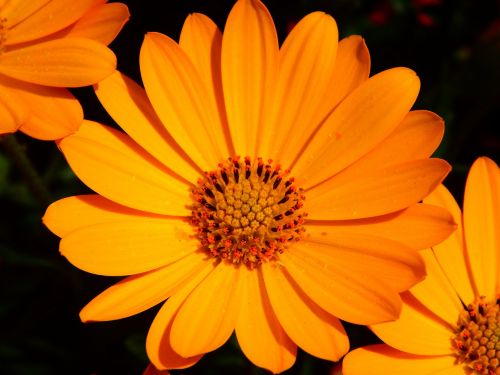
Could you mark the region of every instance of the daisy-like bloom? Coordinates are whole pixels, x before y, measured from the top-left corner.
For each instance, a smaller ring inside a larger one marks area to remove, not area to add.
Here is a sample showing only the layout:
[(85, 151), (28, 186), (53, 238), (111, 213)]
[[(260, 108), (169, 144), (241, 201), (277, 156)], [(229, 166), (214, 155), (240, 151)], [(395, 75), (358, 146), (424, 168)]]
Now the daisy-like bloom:
[(347, 355), (343, 363), (344, 375), (396, 374), (423, 375), (433, 374), (446, 375), (500, 375), (500, 168), (490, 159), (482, 156), (473, 163), (467, 179), (463, 205), (463, 217), (455, 200), (445, 187), (441, 186), (426, 199), (428, 203), (446, 208), (451, 212), (459, 225), (457, 231), (442, 243), (423, 251), (428, 273), (427, 278), (407, 292), (403, 293), (403, 307), (400, 319), (394, 322), (372, 325), (371, 329), (386, 343), (357, 349)]
[(19, 129), (23, 132), (35, 138), (46, 140), (58, 139), (74, 132), (83, 121), (83, 111), (77, 100), (66, 88), (91, 85), (110, 75), (116, 69), (116, 56), (106, 45), (113, 40), (129, 17), (128, 7), (120, 2), (107, 4), (105, 0), (0, 0), (0, 134), (11, 133)]
[(418, 203), (440, 183), (451, 167), (443, 160), (429, 158), (442, 138), (443, 121), (430, 111), (410, 111), (420, 87), (416, 73), (404, 68), (391, 69), (369, 78), (369, 54), (362, 39), (355, 36), (339, 41), (334, 18), (318, 11), (301, 20), (279, 48), (273, 20), (261, 1), (238, 0), (230, 13), (223, 35), (209, 18), (198, 13), (187, 17), (178, 43), (159, 33), (147, 33), (140, 52), (140, 67), (145, 90), (118, 71), (95, 88), (100, 102), (126, 133), (87, 120), (75, 134), (57, 143), (77, 176), (98, 194), (66, 198), (50, 205), (43, 221), (61, 238), (60, 251), (75, 266), (96, 274), (127, 277), (92, 300), (80, 313), (84, 322), (117, 319), (136, 314), (166, 300), (149, 330), (146, 345), (150, 361), (159, 369), (185, 368), (197, 362), (203, 354), (222, 346), (234, 331), (243, 353), (257, 365), (278, 373), (293, 365), (298, 346), (315, 356), (335, 361), (347, 352), (350, 343), (338, 318), (361, 325), (397, 319), (402, 305), (399, 294), (425, 277), (424, 263), (417, 251), (444, 240), (456, 226), (445, 209)]

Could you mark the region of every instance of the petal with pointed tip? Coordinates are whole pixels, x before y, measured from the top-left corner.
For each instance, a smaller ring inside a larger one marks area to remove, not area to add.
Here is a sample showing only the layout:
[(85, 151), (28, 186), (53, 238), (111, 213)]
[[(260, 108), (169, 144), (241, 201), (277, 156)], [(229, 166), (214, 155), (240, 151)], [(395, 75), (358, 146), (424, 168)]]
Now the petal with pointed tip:
[(131, 208), (167, 215), (189, 215), (190, 211), (186, 206), (190, 201), (188, 185), (181, 181), (165, 167), (159, 163), (122, 132), (90, 121), (84, 121), (78, 132), (59, 141), (58, 144), (71, 167), (78, 177), (93, 190), (107, 198)]
[(259, 270), (250, 270), (241, 268), (241, 294), (239, 314), (236, 323), (236, 336), (241, 349), (251, 362), (274, 373), (280, 373), (290, 368), (295, 362), (297, 351), (297, 346), (286, 334), (272, 309), (262, 275)]
[(202, 170), (210, 171), (222, 160), (228, 157), (228, 152), (218, 146), (223, 145), (224, 139), (220, 139), (220, 132), (213, 129), (221, 129), (218, 119), (217, 109), (214, 103), (205, 99), (208, 95), (208, 89), (187, 55), (174, 40), (164, 35), (159, 33), (148, 32), (145, 37), (140, 52), (140, 66), (143, 83), (150, 101), (158, 116), (174, 139), (180, 146)]
[(134, 315), (146, 310), (169, 298), (174, 292), (188, 280), (204, 270), (209, 265), (205, 260), (206, 254), (196, 252), (158, 269), (141, 274), (129, 276), (105, 290), (89, 302), (80, 312), (80, 318), (83, 322), (94, 321), (104, 321), (120, 319)]
[(437, 244), (449, 237), (456, 227), (455, 221), (449, 212), (443, 208), (427, 204), (417, 203), (403, 210), (375, 217), (369, 218), (350, 220), (337, 220), (325, 221), (307, 220), (307, 232), (316, 231), (321, 232), (336, 231), (377, 236), (400, 242), (413, 249), (418, 250), (424, 249)]
[(223, 345), (229, 338), (234, 329), (239, 307), (239, 270), (232, 266), (222, 263), (217, 266), (191, 293), (180, 308), (173, 323), (170, 337), (173, 349), (180, 355), (187, 358), (212, 351)]
[(10, 77), (24, 81), (42, 85), (58, 87), (79, 87), (93, 84), (105, 78), (116, 69), (116, 57), (110, 49), (93, 40), (81, 38), (63, 38), (48, 41), (5, 52), (0, 55), (0, 73)]
[(444, 122), (440, 117), (429, 111), (419, 110), (409, 112), (393, 132), (372, 150), (348, 167), (340, 172), (332, 178), (339, 184), (343, 181), (348, 181), (359, 176), (368, 175), (378, 170), (388, 166), (413, 160), (422, 159), (430, 157), (440, 143), (444, 133)]
[(65, 32), (66, 36), (75, 37), (82, 37), (92, 39), (106, 45), (110, 44), (115, 38), (128, 20), (130, 16), (128, 8), (124, 3), (106, 3), (92, 9), (82, 17)]
[[(66, 0), (52, 0), (42, 2), (35, 0), (32, 9), (37, 9), (28, 16), (24, 18), (14, 25), (12, 25), (13, 20), (10, 19), (10, 11), (6, 14), (2, 14), (7, 20), (7, 26), (9, 29), (8, 37), (6, 41), (6, 45), (10, 45), (30, 41), (44, 37), (52, 33), (59, 31), (75, 22), (82, 16), (95, 4), (95, 0), (82, 0), (69, 2)], [(35, 5), (37, 3), (46, 3), (39, 7)], [(29, 10), (26, 7), (23, 11)], [(14, 14), (14, 18), (17, 18)]]
[(425, 265), (420, 253), (402, 244), (379, 236), (344, 232), (332, 228), (325, 231), (320, 231), (316, 228), (307, 227), (306, 234), (299, 247), (303, 251), (309, 248), (310, 255), (322, 260), (326, 264), (335, 263), (336, 267), (344, 269), (353, 274), (357, 274), (381, 280), (395, 290), (399, 292), (407, 290), (425, 277)]
[(159, 161), (187, 180), (193, 182), (199, 178), (202, 172), (170, 135), (154, 110), (143, 88), (122, 73), (117, 71), (93, 87), (99, 100), (109, 114), (127, 134)]
[(482, 157), (476, 160), (470, 169), (465, 188), (463, 216), (466, 245), (466, 250), (475, 284), (480, 295), (485, 296), (489, 301), (497, 298), (500, 284), (499, 277), (500, 272), (499, 268), (500, 258), (499, 252), (500, 246), (500, 169), (490, 158)]
[[(338, 38), (338, 32), (336, 22), (331, 16), (321, 12), (313, 12), (306, 16), (295, 26), (287, 37), (280, 50), (280, 62), (276, 92), (276, 98), (271, 115), (272, 119), (270, 124), (262, 129), (263, 142), (259, 142), (259, 155), (267, 155), (274, 159), (279, 156), (281, 162), (291, 161), (304, 142), (316, 128), (317, 124), (313, 122), (322, 103), (330, 94), (327, 90), (333, 71), (337, 52)], [(266, 140), (271, 144), (265, 145)]]
[(316, 249), (329, 246), (305, 241), (301, 241), (280, 256), (280, 261), (292, 278), (312, 300), (329, 313), (343, 320), (357, 324), (370, 324), (393, 320), (399, 316), (401, 308), (401, 301), (398, 293), (380, 278), (364, 274), (358, 274), (338, 264), (334, 257), (316, 256)]
[(61, 199), (52, 203), (47, 209), (42, 219), (45, 225), (55, 234), (61, 238), (73, 231), (86, 226), (97, 224), (112, 223), (137, 220), (141, 218), (160, 218), (165, 217), (162, 215), (152, 214), (126, 207), (109, 200), (99, 195), (89, 195), (91, 194), (68, 197)]
[(266, 287), (272, 307), (281, 325), (289, 337), (302, 349), (316, 357), (333, 361), (337, 361), (349, 350), (349, 341), (346, 333), (339, 320), (315, 304), (289, 277), (282, 268), (263, 263), (262, 268)]
[(408, 112), (416, 99), (420, 86), (419, 79), (412, 70), (404, 68), (394, 68), (382, 72), (368, 79), (340, 103), (309, 142), (292, 167), (300, 185), (306, 189), (328, 179), (357, 160), (371, 150), (394, 130)]
[(228, 121), (232, 139), (236, 154), (254, 157), (259, 139), (259, 130), (264, 126), (275, 89), (275, 84), (278, 68), (278, 40), (273, 20), (266, 7), (259, 0), (245, 0), (236, 2), (227, 19), (223, 35), (221, 56), (222, 81)]
[(217, 113), (221, 126), (213, 129), (216, 134), (215, 141), (221, 143), (218, 147), (225, 151), (229, 151), (230, 155), (234, 155), (234, 151), (227, 121), (222, 86), (221, 58), (222, 34), (215, 23), (211, 19), (204, 15), (199, 13), (194, 13), (187, 16), (182, 29), (179, 41), (180, 46), (186, 53), (195, 67), (208, 90), (205, 99), (212, 101), (217, 109)]
[(386, 214), (406, 208), (420, 201), (433, 191), (446, 176), (451, 169), (448, 163), (440, 159), (424, 159), (422, 160), (415, 160), (387, 167), (374, 172), (367, 176), (362, 176), (346, 183), (337, 185), (334, 178), (317, 186), (307, 192), (306, 210), (310, 219), (323, 220), (331, 220), (354, 219), (373, 217)]
[(195, 251), (199, 246), (199, 241), (192, 238), (192, 227), (186, 222), (175, 219), (138, 219), (124, 222), (97, 224), (81, 228), (70, 233), (61, 240), (60, 247), (61, 254), (67, 258), (73, 265), (85, 271), (96, 274), (108, 276), (121, 276), (141, 273), (155, 269), (175, 261)]
[(151, 362), (159, 369), (180, 369), (189, 367), (193, 365), (201, 359), (202, 355), (186, 358), (181, 356), (173, 350), (171, 343), (171, 331), (172, 325), (177, 313), (189, 294), (214, 268), (212, 262), (206, 262), (207, 266), (203, 271), (197, 274), (189, 280), (171, 297), (166, 301), (157, 314), (149, 330), (146, 340), (146, 351)]

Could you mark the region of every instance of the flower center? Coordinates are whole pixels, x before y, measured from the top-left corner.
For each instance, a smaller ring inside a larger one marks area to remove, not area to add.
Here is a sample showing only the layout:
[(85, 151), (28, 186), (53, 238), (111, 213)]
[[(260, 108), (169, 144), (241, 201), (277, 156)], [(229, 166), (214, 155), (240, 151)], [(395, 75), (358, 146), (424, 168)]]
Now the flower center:
[(467, 366), (473, 374), (490, 375), (500, 375), (500, 299), (493, 303), (485, 302), (483, 297), (481, 297), (460, 314), (457, 325), (456, 334), (453, 340), (453, 344), (458, 362)]
[(206, 172), (204, 178), (198, 181), (198, 185), (192, 192), (195, 203), (192, 208), (192, 223), (197, 229), (197, 234), (203, 249), (213, 256), (233, 264), (244, 264), (252, 269), (264, 262), (276, 259), (287, 247), (290, 242), (301, 240), (304, 230), (303, 224), (305, 215), (302, 208), (305, 197), (300, 189), (294, 185), (294, 179), (288, 177), (289, 171), (282, 171), (279, 165), (269, 160), (267, 164), (260, 157), (253, 161), (247, 156), (242, 162), (238, 156), (219, 164), (215, 171)]

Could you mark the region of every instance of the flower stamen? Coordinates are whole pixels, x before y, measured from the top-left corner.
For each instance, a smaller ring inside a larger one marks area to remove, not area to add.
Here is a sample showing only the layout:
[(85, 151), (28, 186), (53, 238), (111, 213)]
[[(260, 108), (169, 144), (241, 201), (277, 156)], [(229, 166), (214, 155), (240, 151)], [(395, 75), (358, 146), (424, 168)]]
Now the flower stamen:
[(282, 171), (280, 164), (274, 164), (270, 159), (266, 164), (261, 157), (253, 161), (248, 156), (242, 160), (237, 156), (220, 163), (215, 171), (205, 173), (205, 178), (198, 180), (198, 187), (192, 190), (195, 203), (192, 208), (192, 222), (203, 249), (214, 257), (225, 260), (233, 264), (244, 264), (252, 269), (264, 262), (278, 259), (279, 254), (287, 248), (289, 242), (301, 240), (304, 230), (303, 223), (306, 215), (302, 209), (305, 198), (301, 190), (295, 186), (293, 178), (288, 177), (289, 171)]
[(466, 365), (473, 374), (482, 375), (500, 375), (500, 306), (497, 299), (494, 303), (485, 302), (485, 298), (481, 296), (478, 300), (471, 304), (460, 314), (456, 330), (456, 334), (452, 341), (458, 363)]

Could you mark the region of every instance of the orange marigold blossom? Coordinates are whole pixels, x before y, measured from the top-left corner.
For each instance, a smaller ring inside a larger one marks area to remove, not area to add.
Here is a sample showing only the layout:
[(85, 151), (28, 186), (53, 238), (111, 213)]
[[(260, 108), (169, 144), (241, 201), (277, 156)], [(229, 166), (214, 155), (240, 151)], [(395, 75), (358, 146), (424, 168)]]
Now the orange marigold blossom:
[(425, 375), (432, 374), (461, 375), (465, 374), (486, 375), (500, 375), (500, 169), (490, 158), (482, 157), (474, 161), (467, 178), (463, 206), (463, 216), (453, 197), (444, 186), (440, 185), (424, 202), (448, 209), (459, 224), (457, 231), (442, 243), (423, 251), (428, 274), (426, 279), (403, 294), (403, 306), (400, 319), (394, 322), (372, 325), (371, 329), (386, 343), (357, 349), (348, 354), (343, 360), (343, 373), (347, 375), (394, 374)]
[(118, 71), (94, 87), (99, 101), (126, 133), (87, 120), (77, 132), (57, 143), (77, 176), (98, 194), (70, 197), (51, 204), (43, 220), (61, 238), (60, 251), (75, 266), (97, 275), (129, 276), (99, 295), (80, 311), (84, 322), (112, 320), (136, 314), (166, 300), (148, 332), (146, 347), (149, 358), (158, 370), (190, 367), (205, 354), (223, 345), (234, 331), (243, 353), (255, 364), (276, 373), (286, 370), (295, 362), (297, 346), (315, 356), (336, 362), (348, 351), (349, 341), (339, 319), (359, 324), (389, 321), (399, 317), (401, 306), (400, 294), (425, 277), (424, 263), (418, 251), (444, 240), (456, 227), (450, 214), (444, 209), (419, 202), (440, 183), (451, 168), (445, 161), (429, 158), (441, 140), (444, 124), (438, 116), (425, 110), (410, 111), (420, 89), (417, 75), (407, 68), (393, 68), (369, 78), (370, 57), (362, 39), (354, 35), (339, 42), (336, 24), (332, 17), (319, 11), (302, 18), (280, 47), (272, 19), (264, 5), (256, 0), (239, 0), (230, 12), (223, 35), (209, 18), (198, 13), (187, 17), (178, 43), (159, 33), (147, 33), (140, 51), (140, 66), (144, 89)]
[(44, 140), (58, 139), (74, 132), (83, 121), (83, 111), (77, 100), (66, 88), (86, 86), (94, 84), (112, 73), (116, 68), (116, 56), (106, 45), (113, 40), (129, 17), (127, 5), (120, 3), (107, 4), (107, 0), (0, 0), (0, 134), (12, 133), (19, 129), (30, 136)]

